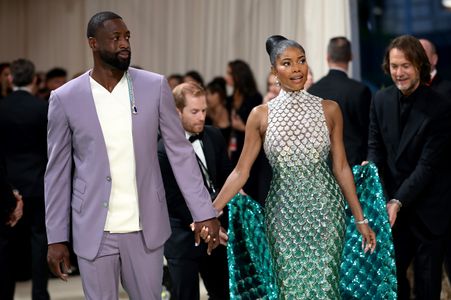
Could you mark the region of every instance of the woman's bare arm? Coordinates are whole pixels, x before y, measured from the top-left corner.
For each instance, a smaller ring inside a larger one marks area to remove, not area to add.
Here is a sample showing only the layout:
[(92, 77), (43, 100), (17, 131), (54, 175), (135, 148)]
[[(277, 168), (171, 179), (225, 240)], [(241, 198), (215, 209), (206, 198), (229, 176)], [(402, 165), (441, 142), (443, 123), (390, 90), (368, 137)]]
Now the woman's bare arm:
[(244, 185), (248, 179), (250, 170), (261, 148), (263, 140), (263, 137), (266, 131), (268, 110), (267, 105), (263, 104), (256, 107), (251, 111), (246, 124), (244, 145), (238, 163), (227, 179), (224, 185), (218, 195), (213, 204), (217, 211), (221, 211), (225, 206), (238, 192)]

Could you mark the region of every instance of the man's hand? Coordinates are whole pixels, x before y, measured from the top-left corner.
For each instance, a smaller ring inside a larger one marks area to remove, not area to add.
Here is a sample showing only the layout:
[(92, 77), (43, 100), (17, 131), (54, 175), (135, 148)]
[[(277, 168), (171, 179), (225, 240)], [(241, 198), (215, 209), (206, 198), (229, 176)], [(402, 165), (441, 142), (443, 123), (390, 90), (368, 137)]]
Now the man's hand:
[(392, 228), (396, 220), (398, 211), (400, 210), (400, 207), (398, 203), (394, 202), (388, 202), (386, 206), (390, 224), (390, 225)]
[(71, 271), (71, 266), (69, 256), (69, 252), (67, 246), (63, 243), (57, 243), (48, 245), (48, 250), (47, 259), (50, 270), (53, 274), (62, 280), (67, 282), (68, 275)]
[(10, 226), (10, 227), (14, 227), (21, 218), (23, 214), (23, 202), (22, 197), (18, 191), (16, 190), (13, 191), (13, 192), (16, 199), (16, 206), (15, 208), (10, 215), (8, 222), (6, 224)]
[(220, 223), (216, 217), (211, 219), (200, 222), (195, 222), (193, 228), (195, 236), (195, 244), (198, 245), (200, 244), (200, 238), (204, 239), (205, 242), (208, 243), (207, 253), (210, 255), (212, 250), (214, 249), (219, 245), (220, 241), (219, 237)]

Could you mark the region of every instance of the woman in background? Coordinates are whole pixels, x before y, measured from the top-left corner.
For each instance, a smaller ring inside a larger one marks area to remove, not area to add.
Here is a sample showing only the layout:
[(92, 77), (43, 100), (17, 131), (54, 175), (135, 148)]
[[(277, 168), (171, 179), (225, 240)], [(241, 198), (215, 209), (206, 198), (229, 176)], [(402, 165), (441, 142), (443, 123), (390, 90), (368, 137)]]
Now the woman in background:
[(206, 86), (207, 108), (207, 117), (206, 124), (212, 125), (220, 130), (225, 139), (227, 146), (229, 143), (230, 136), (231, 130), (231, 125), (230, 114), (226, 106), (226, 80), (222, 77), (216, 77)]
[(8, 94), (12, 92), (12, 85), (10, 80), (9, 77), (11, 73), (10, 68), (10, 64), (8, 63), (0, 63), (0, 99), (6, 97)]
[(236, 60), (229, 62), (225, 78), (227, 85), (233, 87), (233, 92), (228, 101), (228, 108), (231, 113), (232, 135), (232, 144), (231, 155), (231, 159), (234, 165), (237, 163), (244, 144), (244, 135), (246, 122), (251, 111), (254, 107), (262, 103), (262, 95), (259, 93), (254, 76), (248, 64), (241, 60)]

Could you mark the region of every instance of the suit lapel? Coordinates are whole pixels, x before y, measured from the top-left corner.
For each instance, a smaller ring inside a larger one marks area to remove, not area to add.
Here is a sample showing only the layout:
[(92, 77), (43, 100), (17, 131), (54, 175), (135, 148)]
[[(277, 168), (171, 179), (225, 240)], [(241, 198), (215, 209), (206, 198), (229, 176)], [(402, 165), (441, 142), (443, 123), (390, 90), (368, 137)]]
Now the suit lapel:
[[(384, 113), (387, 117), (386, 120), (388, 121), (385, 125), (387, 133), (390, 137), (392, 149), (391, 149), (393, 153), (397, 153), (399, 147), (399, 143), (401, 134), (399, 124), (400, 119), (399, 118), (399, 106), (396, 94), (393, 96), (389, 96), (383, 100), (386, 104)], [(395, 89), (395, 94), (398, 91)]]
[(208, 170), (210, 178), (213, 182), (214, 183), (216, 182), (215, 177), (216, 179), (216, 171), (215, 156), (213, 142), (208, 134), (209, 133), (205, 130), (204, 132), (203, 139), (202, 139), (204, 155), (206, 160)]
[[(106, 146), (105, 141), (96, 108), (92, 92), (90, 78), (89, 74), (90, 70), (81, 76), (87, 76), (84, 78), (80, 78), (80, 80), (83, 80), (83, 84), (80, 84), (79, 95), (79, 101), (84, 104), (84, 108), (80, 110), (86, 117), (87, 120), (91, 120), (93, 126), (91, 127), (94, 132), (94, 136), (99, 136), (101, 140), (105, 147), (106, 152)], [(79, 106), (82, 107), (82, 105)]]

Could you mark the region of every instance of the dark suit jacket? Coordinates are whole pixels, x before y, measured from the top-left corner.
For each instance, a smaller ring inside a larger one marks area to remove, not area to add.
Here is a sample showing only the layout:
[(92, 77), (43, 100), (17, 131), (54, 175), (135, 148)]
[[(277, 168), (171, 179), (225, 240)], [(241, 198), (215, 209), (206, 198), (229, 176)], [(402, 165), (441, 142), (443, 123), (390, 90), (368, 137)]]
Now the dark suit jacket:
[(440, 74), (437, 73), (434, 77), (430, 85), (430, 86), (433, 90), (447, 98), (451, 99), (451, 81), (443, 79), (440, 75)]
[[(200, 247), (194, 247), (194, 236), (189, 227), (193, 219), (189, 211), (172, 171), (162, 140), (160, 140), (158, 146), (158, 154), (161, 171), (165, 189), (172, 232), (171, 236), (165, 244), (165, 256), (169, 258), (186, 257), (190, 257), (194, 258), (206, 254), (205, 245), (203, 242)], [(205, 126), (204, 133), (202, 138), (203, 148), (209, 174), (218, 193), (232, 169), (232, 165), (227, 154), (227, 147), (224, 139), (219, 129), (209, 126)], [(225, 213), (220, 219), (222, 226), (226, 226), (227, 221)]]
[(355, 80), (349, 78), (345, 72), (332, 69), (327, 75), (311, 86), (308, 92), (314, 95), (322, 98), (336, 101), (339, 105), (343, 115), (343, 131), (344, 143), (348, 161), (350, 165), (360, 164), (366, 158), (367, 152), (368, 131), (369, 121), (369, 111), (371, 100), (371, 92), (367, 86)]
[(444, 233), (448, 227), (451, 206), (446, 195), (451, 192), (450, 185), (450, 148), (451, 118), (450, 101), (442, 97), (427, 86), (421, 85), (412, 94), (415, 98), (403, 132), (401, 133), (399, 127), (399, 91), (394, 85), (380, 91), (376, 94), (372, 103), (371, 110), (368, 150), (368, 160), (375, 162), (379, 169), (386, 191), (388, 199), (397, 199), (401, 201), (403, 206), (398, 217), (414, 214), (418, 216), (431, 233), (439, 235)]
[(16, 204), (16, 200), (13, 194), (11, 185), (7, 182), (6, 173), (3, 167), (3, 164), (0, 163), (0, 226), (1, 228), (8, 219), (9, 215), (14, 208)]
[(47, 160), (47, 118), (48, 104), (27, 92), (27, 91), (20, 90), (12, 93), (0, 102), (0, 139), (2, 146), (0, 151), (5, 160), (5, 165), (8, 176), (8, 181), (16, 188), (17, 188), (25, 199), (29, 197), (44, 197), (44, 176)]

